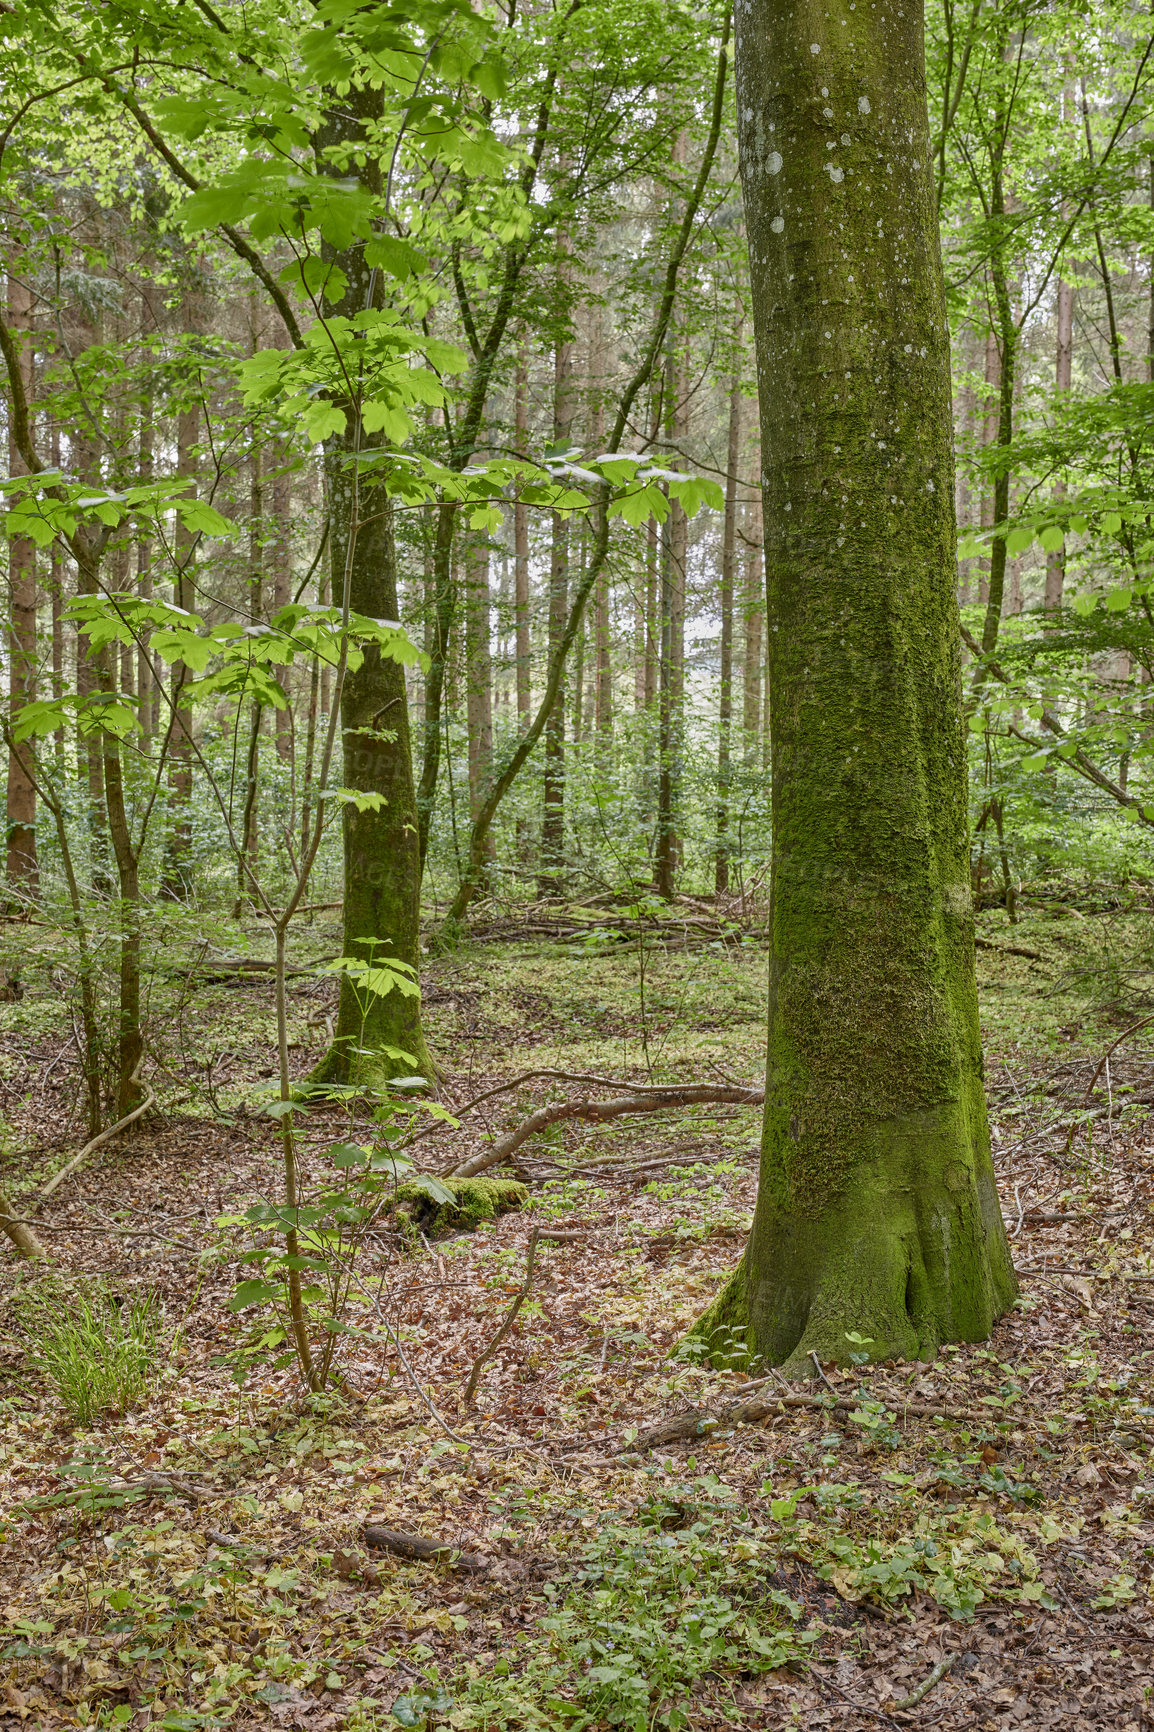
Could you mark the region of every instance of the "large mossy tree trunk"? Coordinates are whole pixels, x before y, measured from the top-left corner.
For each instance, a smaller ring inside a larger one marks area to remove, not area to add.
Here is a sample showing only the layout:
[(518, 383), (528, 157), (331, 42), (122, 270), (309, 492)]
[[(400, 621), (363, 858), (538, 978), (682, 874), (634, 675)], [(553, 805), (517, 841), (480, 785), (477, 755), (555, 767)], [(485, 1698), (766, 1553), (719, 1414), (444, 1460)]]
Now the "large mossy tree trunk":
[(698, 1327), (719, 1354), (734, 1344), (792, 1370), (849, 1358), (852, 1333), (867, 1339), (872, 1358), (928, 1356), (942, 1341), (984, 1339), (1017, 1291), (991, 1166), (975, 985), (956, 579), (949, 343), (929, 156), (921, 0), (833, 10), (799, 0), (739, 0), (737, 64), (741, 167), (749, 238), (761, 405), (772, 740), (773, 853), (767, 1078), (759, 1198), (743, 1263)]

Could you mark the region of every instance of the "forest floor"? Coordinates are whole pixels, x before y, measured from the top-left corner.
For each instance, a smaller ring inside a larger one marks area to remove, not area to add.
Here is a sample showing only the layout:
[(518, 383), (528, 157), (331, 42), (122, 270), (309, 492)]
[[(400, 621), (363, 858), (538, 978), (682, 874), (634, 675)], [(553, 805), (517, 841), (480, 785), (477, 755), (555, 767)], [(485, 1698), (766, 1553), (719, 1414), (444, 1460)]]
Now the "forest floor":
[[(1028, 902), (1016, 927), (999, 910), (980, 916), (979, 972), (998, 1177), (1023, 1296), (986, 1345), (947, 1348), (933, 1364), (868, 1366), (799, 1385), (758, 1424), (726, 1425), (723, 1408), (743, 1379), (670, 1354), (737, 1259), (755, 1196), (759, 1110), (717, 1106), (597, 1126), (559, 1126), (520, 1150), (528, 1204), (468, 1234), (405, 1246), (387, 1235), (368, 1244), (360, 1267), (375, 1304), (356, 1303), (340, 1393), (304, 1396), (291, 1369), (253, 1368), (238, 1386), (228, 1362), (252, 1330), (228, 1305), (242, 1241), (230, 1215), (277, 1190), (277, 1127), (259, 1105), (273, 1065), (271, 988), (251, 979), (155, 992), (161, 1112), (87, 1160), (37, 1215), (55, 1261), (46, 1271), (5, 1260), (0, 1275), (0, 1725), (305, 1728), (718, 1727), (1154, 1728), (1154, 1024), (1122, 1038), (1089, 1094), (1102, 1054), (1154, 1005), (1149, 912)], [(431, 961), (425, 979), (429, 1031), (450, 1107), (531, 1069), (749, 1082), (763, 1075), (765, 956), (759, 941), (618, 943), (608, 929), (565, 943), (510, 928), (499, 938)], [(23, 998), (0, 1007), (5, 1189), (25, 1211), (79, 1143), (73, 1053), (48, 931), (7, 927), (0, 962), (21, 970)], [(153, 1292), (159, 1306), (155, 1365), (142, 1401), (126, 1414), (73, 1427), (35, 1360), (36, 1317), (71, 1308), (98, 1283), (123, 1300)], [(422, 1166), (437, 1173), (561, 1088), (538, 1077), (418, 1143)], [(540, 1242), (530, 1297), (461, 1411), (463, 1382), (521, 1287), (531, 1229), (570, 1235)], [(294, 997), (299, 1069), (317, 1054), (334, 983), (304, 976)], [(449, 1561), (416, 1562), (366, 1544), (366, 1522), (452, 1545)], [(639, 1432), (692, 1407), (723, 1418), (694, 1438), (638, 1449)], [(306, 1124), (306, 1169), (349, 1128), (319, 1113)], [(299, 941), (303, 956), (331, 953), (336, 933), (318, 926)], [(413, 1378), (380, 1326), (395, 1327)]]

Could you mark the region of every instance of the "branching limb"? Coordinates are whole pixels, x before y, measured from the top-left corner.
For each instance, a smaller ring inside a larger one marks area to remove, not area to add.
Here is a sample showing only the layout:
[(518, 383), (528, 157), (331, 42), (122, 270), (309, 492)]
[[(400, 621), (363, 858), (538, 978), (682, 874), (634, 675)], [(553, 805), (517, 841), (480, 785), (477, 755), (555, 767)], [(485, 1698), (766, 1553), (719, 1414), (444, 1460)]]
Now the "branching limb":
[(648, 1113), (696, 1104), (720, 1104), (761, 1105), (764, 1100), (764, 1089), (710, 1084), (648, 1086), (631, 1090), (629, 1094), (598, 1101), (583, 1097), (553, 1103), (540, 1108), (491, 1147), (452, 1166), (445, 1175), (451, 1177), (471, 1177), (489, 1170), (505, 1161), (532, 1136), (554, 1124), (575, 1119), (591, 1122), (606, 1122), (625, 1116)]

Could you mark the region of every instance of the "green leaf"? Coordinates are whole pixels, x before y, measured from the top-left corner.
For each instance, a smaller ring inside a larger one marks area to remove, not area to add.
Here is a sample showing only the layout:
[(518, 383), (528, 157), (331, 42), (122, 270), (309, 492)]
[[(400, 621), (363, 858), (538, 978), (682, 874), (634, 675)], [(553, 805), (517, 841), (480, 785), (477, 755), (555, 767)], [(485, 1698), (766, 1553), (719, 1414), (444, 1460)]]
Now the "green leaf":
[(369, 792), (345, 788), (322, 789), (319, 798), (324, 799), (332, 799), (343, 805), (352, 805), (360, 812), (382, 810), (388, 803), (385, 795), (378, 792)]
[(1049, 525), (1042, 530), (1038, 538), (1043, 549), (1047, 552), (1058, 552), (1064, 545), (1064, 532), (1058, 525)]
[(361, 1146), (344, 1143), (338, 1143), (330, 1146), (328, 1152), (334, 1164), (339, 1168), (358, 1168), (367, 1166), (370, 1159), (369, 1151)]
[(178, 499), (174, 501), (175, 509), (188, 530), (216, 537), (228, 537), (237, 533), (236, 526), (205, 501), (196, 498)]
[(228, 1310), (235, 1312), (257, 1305), (263, 1305), (283, 1296), (283, 1290), (280, 1285), (257, 1279), (252, 1279), (238, 1283), (228, 1301)]
[(377, 235), (365, 245), (364, 252), (365, 260), (370, 266), (379, 267), (395, 278), (403, 280), (409, 277), (418, 275), (429, 267), (426, 257), (408, 243), (396, 237), (385, 235)]
[(315, 399), (305, 409), (301, 417), (302, 430), (308, 439), (318, 444), (335, 435), (343, 433), (347, 425), (346, 413), (334, 405)]
[(1030, 526), (1019, 526), (1011, 531), (1006, 539), (1006, 548), (1008, 557), (1014, 557), (1024, 552), (1032, 546), (1034, 539), (1034, 529)]

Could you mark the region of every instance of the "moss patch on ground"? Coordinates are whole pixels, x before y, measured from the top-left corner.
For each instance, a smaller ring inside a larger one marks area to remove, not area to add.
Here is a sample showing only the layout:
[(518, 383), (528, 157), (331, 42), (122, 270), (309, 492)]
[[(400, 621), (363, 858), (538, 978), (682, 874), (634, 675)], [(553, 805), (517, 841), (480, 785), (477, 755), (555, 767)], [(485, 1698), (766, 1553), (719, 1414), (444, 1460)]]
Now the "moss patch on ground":
[(424, 1185), (420, 1178), (405, 1182), (398, 1189), (395, 1213), (398, 1219), (431, 1239), (473, 1230), (484, 1221), (492, 1220), (509, 1211), (520, 1209), (528, 1198), (528, 1189), (524, 1184), (508, 1178), (480, 1176), (450, 1180), (437, 1180), (436, 1191), (447, 1190), (453, 1195), (450, 1202), (438, 1200), (433, 1187)]

